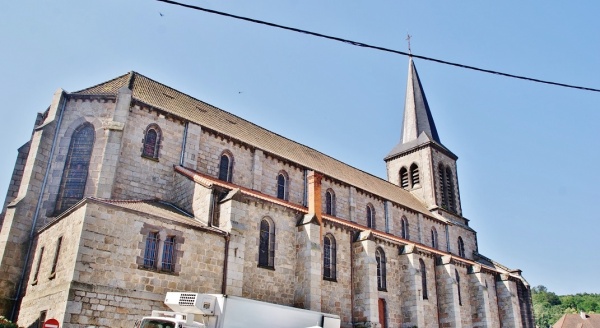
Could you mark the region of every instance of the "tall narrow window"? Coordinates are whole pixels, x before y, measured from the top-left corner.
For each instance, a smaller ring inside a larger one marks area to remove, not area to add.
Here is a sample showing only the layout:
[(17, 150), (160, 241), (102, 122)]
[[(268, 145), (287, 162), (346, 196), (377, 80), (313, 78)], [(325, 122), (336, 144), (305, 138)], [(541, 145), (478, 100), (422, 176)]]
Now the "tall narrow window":
[(411, 187), (416, 187), (420, 182), (419, 169), (417, 164), (412, 164), (410, 168), (411, 183)]
[(401, 222), (401, 237), (405, 239), (409, 239), (409, 226), (408, 221), (406, 217), (402, 217)]
[(258, 265), (262, 267), (266, 267), (273, 268), (274, 266), (275, 235), (275, 231), (274, 224), (267, 219), (268, 218), (263, 218), (260, 223), (259, 248), (259, 258)]
[(375, 213), (373, 208), (371, 204), (368, 204), (366, 207), (366, 215), (367, 227), (374, 229), (376, 228), (375, 217)]
[(39, 317), (37, 323), (37, 327), (40, 328), (44, 327), (44, 323), (46, 320), (47, 314), (47, 310), (42, 310), (44, 311), (40, 311)]
[(160, 144), (161, 134), (160, 128), (155, 124), (150, 124), (146, 129), (143, 144), (142, 156), (154, 159), (158, 159), (159, 155)]
[(431, 244), (433, 248), (437, 249), (438, 247), (438, 237), (437, 230), (433, 227), (432, 226), (431, 233)]
[(380, 248), (377, 248), (375, 252), (375, 256), (377, 265), (377, 282), (378, 290), (385, 291), (386, 289), (386, 260), (384, 251)]
[(41, 264), (44, 252), (44, 247), (41, 247), (40, 252), (38, 257), (37, 266), (34, 275), (33, 284), (37, 283), (38, 279), (39, 272), (41, 267)]
[(163, 247), (162, 264), (162, 271), (174, 272), (174, 265), (175, 243), (175, 236), (169, 236), (165, 239)]
[(85, 123), (74, 131), (71, 140), (61, 181), (60, 187), (56, 204), (56, 211), (62, 212), (75, 204), (83, 198), (86, 184), (95, 135), (94, 127), (89, 123)]
[(459, 305), (462, 306), (461, 291), (460, 281), (460, 277), (458, 272), (455, 268), (455, 274), (457, 285), (458, 297)]
[(212, 208), (212, 213), (210, 225), (216, 227), (220, 227), (220, 212), (221, 206), (220, 202), (227, 196), (227, 192), (218, 190), (217, 189), (213, 189)]
[(400, 171), (400, 186), (405, 189), (407, 189), (409, 186), (408, 170), (404, 167), (402, 167)]
[(453, 182), (453, 176), (450, 167), (447, 167), (445, 176), (446, 178), (446, 184), (448, 204), (448, 209), (452, 211), (456, 211), (455, 204), (455, 196)]
[(336, 280), (336, 243), (335, 238), (331, 234), (327, 234), (324, 238), (323, 266), (323, 274), (325, 279), (330, 280)]
[(439, 178), (439, 182), (441, 201), (441, 207), (444, 208), (448, 208), (447, 194), (446, 181), (445, 174), (445, 170), (444, 166), (440, 162), (438, 169)]
[(462, 237), (458, 237), (458, 254), (459, 256), (464, 258), (465, 256), (465, 248), (464, 243)]
[(63, 237), (62, 236), (58, 238), (57, 244), (54, 257), (52, 266), (50, 276), (52, 279), (56, 274), (56, 270), (58, 262), (61, 246)]
[(159, 232), (150, 232), (147, 237), (146, 242), (144, 254), (144, 267), (148, 269), (157, 269), (157, 260), (159, 240)]
[(422, 297), (424, 300), (429, 298), (428, 297), (427, 282), (426, 267), (424, 262), (421, 258), (420, 260), (419, 258), (421, 275), (422, 283)]
[(279, 173), (277, 177), (277, 198), (285, 200), (287, 200), (287, 178), (285, 174), (283, 173)]
[(325, 210), (326, 214), (332, 215), (335, 216), (335, 193), (331, 190), (327, 190), (325, 196)]
[(233, 162), (231, 157), (227, 154), (222, 154), (220, 159), (218, 179), (223, 181), (230, 182), (232, 181), (232, 172)]

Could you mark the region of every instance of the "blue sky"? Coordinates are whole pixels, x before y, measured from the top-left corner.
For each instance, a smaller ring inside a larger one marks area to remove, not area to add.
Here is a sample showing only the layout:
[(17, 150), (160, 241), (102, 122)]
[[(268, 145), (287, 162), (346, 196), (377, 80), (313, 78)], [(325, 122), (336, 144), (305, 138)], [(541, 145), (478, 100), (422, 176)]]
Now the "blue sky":
[[(21, 1), (4, 2), (0, 17), (0, 94), (2, 98), (0, 128), (0, 193), (6, 191), (18, 148), (29, 139), (36, 113), (45, 111), (58, 87), (73, 92), (102, 82), (133, 70), (375, 175), (385, 178), (384, 157), (399, 140), (408, 64), (407, 57), (357, 47), (147, 0)], [(600, 132), (600, 93), (543, 85), (461, 69), (417, 59), (416, 64), (443, 144), (459, 156), (458, 173), (463, 211), (478, 234), (479, 252), (512, 268), (520, 268), (532, 286), (543, 285), (560, 295), (582, 292), (600, 293), (598, 242), (599, 215), (594, 206), (600, 199), (599, 140)], [(403, 51), (407, 51), (406, 36), (410, 32), (414, 54), (530, 77), (600, 89), (600, 3), (593, 1), (504, 1), (495, 3), (479, 1), (233, 1), (186, 1), (190, 4)]]

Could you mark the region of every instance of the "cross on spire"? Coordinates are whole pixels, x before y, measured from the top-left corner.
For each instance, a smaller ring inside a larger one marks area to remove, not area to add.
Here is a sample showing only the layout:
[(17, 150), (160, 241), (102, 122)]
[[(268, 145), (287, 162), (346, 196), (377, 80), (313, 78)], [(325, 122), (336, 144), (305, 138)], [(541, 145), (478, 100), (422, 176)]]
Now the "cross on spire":
[(408, 43), (408, 51), (410, 55), (412, 55), (411, 46), (411, 37), (412, 37), (411, 35), (407, 33), (407, 37), (406, 39)]

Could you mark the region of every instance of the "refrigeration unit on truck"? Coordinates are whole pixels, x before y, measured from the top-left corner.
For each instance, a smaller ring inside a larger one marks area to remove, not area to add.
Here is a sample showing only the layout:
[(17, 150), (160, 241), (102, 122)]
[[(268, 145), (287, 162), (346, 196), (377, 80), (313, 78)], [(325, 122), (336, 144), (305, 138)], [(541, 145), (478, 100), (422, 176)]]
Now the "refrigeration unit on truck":
[(339, 328), (341, 323), (340, 317), (335, 315), (253, 300), (220, 294), (208, 294), (173, 292), (168, 292), (163, 303), (173, 311), (162, 311), (156, 310), (152, 311), (152, 316), (143, 318), (136, 322), (135, 328), (228, 328), (257, 327), (298, 328)]

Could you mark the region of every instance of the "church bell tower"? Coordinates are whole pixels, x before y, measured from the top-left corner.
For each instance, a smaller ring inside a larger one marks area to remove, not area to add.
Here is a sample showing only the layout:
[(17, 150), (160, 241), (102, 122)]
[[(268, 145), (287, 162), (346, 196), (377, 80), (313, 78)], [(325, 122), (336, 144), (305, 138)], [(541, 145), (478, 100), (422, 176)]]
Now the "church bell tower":
[(459, 158), (443, 145), (438, 134), (422, 85), (412, 58), (410, 56), (404, 112), (400, 141), (385, 158), (388, 180), (419, 197), (429, 206), (430, 210), (441, 209), (452, 215), (462, 216), (458, 185), (456, 161)]

